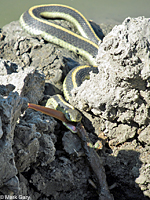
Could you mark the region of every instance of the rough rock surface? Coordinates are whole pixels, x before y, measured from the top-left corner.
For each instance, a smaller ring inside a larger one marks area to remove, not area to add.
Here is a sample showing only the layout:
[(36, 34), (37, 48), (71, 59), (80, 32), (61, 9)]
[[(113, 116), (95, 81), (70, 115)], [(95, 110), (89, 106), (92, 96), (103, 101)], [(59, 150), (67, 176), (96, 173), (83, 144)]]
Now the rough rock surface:
[(6, 87), (8, 91), (0, 91), (1, 94), (5, 95), (9, 94), (10, 91), (14, 91), (18, 92), (21, 97), (25, 97), (33, 103), (38, 103), (39, 100), (43, 98), (43, 94), (45, 86), (45, 84), (44, 75), (37, 72), (34, 68), (35, 67), (27, 67), (24, 69), (23, 69), (19, 66), (16, 65), (16, 64), (9, 61), (0, 59), (0, 70), (1, 68), (0, 75), (0, 82), (1, 86), (6, 86)]
[(18, 172), (15, 164), (14, 157), (15, 157), (12, 148), (14, 135), (14, 131), (16, 123), (16, 121), (20, 115), (21, 113), (21, 108), (23, 104), (23, 101), (21, 97), (16, 93), (10, 93), (10, 94), (6, 99), (1, 96), (0, 97), (0, 109), (1, 113), (0, 118), (1, 129), (0, 127), (1, 132), (0, 137), (1, 135), (0, 144), (0, 167), (1, 171), (0, 176), (0, 191), (4, 192), (4, 194), (11, 194), (11, 192), (18, 193), (19, 191), (19, 181), (17, 176), (16, 176)]
[[(99, 199), (96, 190), (96, 179), (88, 164), (78, 137), (70, 132), (59, 122), (50, 117), (29, 109), (25, 110), (27, 107), (27, 102), (39, 103), (44, 99), (56, 93), (61, 93), (62, 86), (62, 82), (68, 71), (76, 65), (83, 64), (88, 64), (86, 60), (80, 56), (74, 53), (50, 43), (45, 42), (42, 38), (31, 36), (21, 29), (19, 22), (13, 22), (3, 27), (0, 39), (0, 95), (0, 144), (1, 148), (0, 155), (0, 195), (9, 194), (28, 196), (33, 200), (39, 199), (44, 200), (52, 199), (59, 200), (68, 200)], [(139, 200), (143, 199), (146, 200), (150, 197), (149, 164), (149, 129), (149, 91), (150, 70), (149, 65), (149, 19), (141, 18), (133, 19), (129, 18), (124, 21), (122, 25), (116, 26), (104, 39), (99, 48), (99, 54), (97, 58), (99, 74), (92, 74), (90, 80), (84, 82), (81, 87), (73, 91), (74, 97), (71, 102), (82, 112), (84, 116), (82, 121), (93, 143), (97, 141), (97, 135), (100, 136), (104, 146), (102, 150), (98, 151), (99, 155), (103, 158), (107, 176), (107, 180), (114, 198), (118, 200), (134, 199)], [(56, 20), (55, 22), (74, 31), (74, 28), (67, 22)], [(93, 22), (92, 24), (98, 31), (100, 37), (104, 37), (102, 33)]]
[[(21, 195), (24, 197), (30, 197), (30, 199), (79, 199), (98, 198), (94, 188), (87, 181), (94, 178), (86, 161), (81, 145), (80, 140), (67, 130), (60, 122), (56, 122), (53, 118), (34, 111), (29, 109), (25, 111), (28, 102), (36, 103), (40, 102), (45, 95), (52, 95), (57, 92), (61, 93), (62, 81), (70, 69), (76, 65), (88, 63), (85, 59), (73, 53), (63, 49), (53, 44), (45, 42), (41, 37), (32, 37), (22, 30), (18, 22), (13, 22), (2, 28), (0, 44), (0, 94), (2, 95), (0, 101), (1, 108), (0, 131), (1, 152), (0, 157), (1, 164), (0, 195)], [(67, 133), (70, 137), (65, 139)], [(68, 27), (68, 23), (64, 26)], [(18, 196), (20, 200), (22, 197)]]
[[(99, 50), (97, 60), (99, 72), (97, 75), (92, 74), (90, 80), (86, 80), (82, 85), (73, 91), (72, 103), (80, 110), (89, 111), (95, 116), (99, 116), (101, 119), (100, 128), (110, 140), (108, 145), (115, 146), (120, 145), (128, 141), (134, 141), (135, 145), (134, 151), (140, 152), (142, 154), (144, 150), (147, 157), (149, 153), (146, 149), (149, 147), (149, 134), (150, 112), (150, 51), (149, 44), (150, 46), (150, 20), (143, 17), (137, 18), (127, 18), (121, 25), (115, 26), (111, 32), (107, 35), (99, 46)], [(149, 182), (149, 175), (145, 170), (145, 164), (150, 163), (147, 159), (145, 160), (139, 157), (143, 164), (139, 165), (140, 161), (136, 160), (134, 163), (133, 168), (139, 166), (139, 174), (137, 173), (135, 177), (140, 187), (143, 191), (145, 195), (150, 197)], [(122, 180), (121, 175), (118, 175), (119, 170), (114, 171), (110, 163), (108, 162), (109, 169), (119, 178), (120, 176), (120, 181), (130, 185), (131, 180), (125, 181), (127, 178), (126, 173), (121, 173), (126, 178)], [(139, 175), (146, 178), (144, 182), (142, 178), (138, 178)], [(123, 161), (125, 166), (131, 165)], [(124, 148), (130, 151), (132, 147)], [(132, 173), (132, 167), (131, 171), (129, 175), (134, 177)], [(121, 168), (121, 163), (117, 168)], [(138, 152), (136, 156), (140, 155)], [(122, 149), (122, 145), (120, 149)]]

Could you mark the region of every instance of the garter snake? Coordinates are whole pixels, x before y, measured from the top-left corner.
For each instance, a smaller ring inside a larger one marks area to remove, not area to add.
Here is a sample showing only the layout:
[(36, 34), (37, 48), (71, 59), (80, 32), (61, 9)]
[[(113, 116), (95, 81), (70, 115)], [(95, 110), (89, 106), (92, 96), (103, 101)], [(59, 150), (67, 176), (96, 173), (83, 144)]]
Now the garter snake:
[[(60, 46), (68, 49), (83, 56), (88, 60), (91, 65), (95, 65), (95, 58), (97, 54), (98, 50), (98, 43), (100, 39), (98, 38), (90, 24), (84, 16), (80, 12), (75, 9), (68, 6), (57, 4), (51, 4), (47, 5), (42, 5), (34, 6), (21, 15), (20, 19), (20, 23), (23, 29), (27, 31), (29, 34), (43, 37), (47, 41), (54, 43)], [(71, 95), (71, 91), (74, 87), (78, 87), (89, 75), (89, 71), (97, 72), (97, 66), (79, 66), (74, 68), (69, 72), (64, 81), (63, 86), (64, 95), (67, 101)], [(55, 95), (55, 96), (51, 98), (50, 102), (53, 103), (54, 107), (62, 111), (60, 104), (65, 104), (67, 108), (65, 109), (64, 113), (66, 117), (69, 121), (77, 122), (81, 120), (81, 114), (73, 108), (74, 107), (66, 103), (59, 95)], [(69, 21), (73, 23), (76, 27), (81, 35), (75, 33), (60, 26), (48, 21), (49, 18), (61, 18)]]

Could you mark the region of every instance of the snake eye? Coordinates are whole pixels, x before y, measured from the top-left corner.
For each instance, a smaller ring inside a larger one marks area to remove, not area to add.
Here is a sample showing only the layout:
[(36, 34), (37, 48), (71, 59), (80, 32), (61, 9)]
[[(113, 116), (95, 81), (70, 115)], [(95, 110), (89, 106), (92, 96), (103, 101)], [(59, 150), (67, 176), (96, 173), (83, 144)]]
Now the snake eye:
[(65, 116), (68, 121), (72, 121), (71, 118), (70, 113), (69, 112), (65, 112)]

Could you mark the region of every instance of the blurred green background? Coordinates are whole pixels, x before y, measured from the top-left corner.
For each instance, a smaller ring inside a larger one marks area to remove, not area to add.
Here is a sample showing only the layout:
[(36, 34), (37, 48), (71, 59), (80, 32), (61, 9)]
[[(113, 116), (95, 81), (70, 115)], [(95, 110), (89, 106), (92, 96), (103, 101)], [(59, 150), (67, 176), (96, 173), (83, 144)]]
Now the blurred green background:
[(50, 4), (55, 3), (68, 5), (75, 8), (81, 12), (87, 19), (91, 19), (97, 23), (114, 24), (120, 24), (125, 18), (129, 16), (132, 17), (136, 17), (141, 16), (150, 17), (150, 0), (42, 0), (44, 1), (38, 0), (24, 0), (26, 1), (18, 0), (0, 0), (0, 28), (1, 28), (6, 24), (12, 21), (18, 20), (21, 14), (29, 8), (34, 5), (45, 4)]

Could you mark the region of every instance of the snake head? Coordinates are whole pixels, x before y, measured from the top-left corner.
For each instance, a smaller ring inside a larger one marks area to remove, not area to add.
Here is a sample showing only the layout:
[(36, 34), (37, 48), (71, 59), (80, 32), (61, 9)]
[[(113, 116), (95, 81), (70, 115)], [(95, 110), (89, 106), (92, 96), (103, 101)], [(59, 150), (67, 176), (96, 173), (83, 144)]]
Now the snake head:
[(71, 132), (76, 133), (77, 133), (76, 124), (77, 123), (72, 122), (67, 120), (65, 114), (60, 111), (52, 109), (42, 106), (30, 103), (28, 104), (28, 108), (35, 109), (33, 110), (39, 111), (45, 114), (53, 117), (62, 121), (63, 123)]
[(80, 122), (82, 118), (82, 116), (80, 112), (75, 109), (70, 109), (72, 108), (68, 109), (67, 109), (64, 114), (67, 120), (71, 122)]

